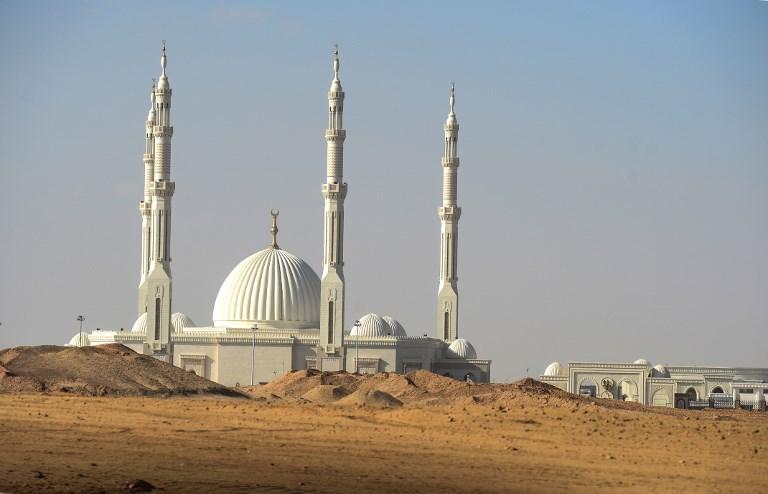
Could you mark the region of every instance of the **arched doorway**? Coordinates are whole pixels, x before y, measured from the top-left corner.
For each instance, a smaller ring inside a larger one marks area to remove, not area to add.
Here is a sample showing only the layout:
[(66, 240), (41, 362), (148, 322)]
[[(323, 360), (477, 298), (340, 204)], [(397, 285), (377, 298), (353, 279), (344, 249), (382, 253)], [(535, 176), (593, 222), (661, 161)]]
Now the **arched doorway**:
[(597, 386), (595, 382), (590, 378), (586, 378), (580, 382), (578, 392), (579, 395), (586, 396), (595, 397), (597, 394)]
[(711, 390), (711, 394), (724, 394), (722, 387), (718, 386), (717, 386)]
[(653, 406), (667, 407), (670, 405), (668, 393), (664, 389), (660, 389), (655, 391), (652, 397), (652, 402)]
[(690, 387), (686, 390), (685, 394), (691, 402), (692, 401), (698, 400), (698, 394), (696, 390), (692, 387)]

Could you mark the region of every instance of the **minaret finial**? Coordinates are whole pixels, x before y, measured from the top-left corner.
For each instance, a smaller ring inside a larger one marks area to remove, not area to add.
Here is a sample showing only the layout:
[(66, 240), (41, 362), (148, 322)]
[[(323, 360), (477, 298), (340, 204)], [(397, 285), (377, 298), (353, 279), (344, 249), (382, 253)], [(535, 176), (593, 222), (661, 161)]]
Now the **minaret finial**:
[(455, 103), (455, 82), (452, 81), (451, 85), (450, 104), (450, 114), (454, 115)]
[(162, 55), (161, 60), (162, 72), (162, 76), (166, 76), (167, 57), (166, 54), (166, 40), (162, 40)]
[(271, 245), (273, 249), (279, 249), (277, 241), (277, 235), (278, 231), (277, 222), (277, 218), (279, 214), (279, 209), (272, 209), (270, 212), (272, 216), (272, 225), (270, 231), (272, 235), (272, 243)]
[(335, 43), (334, 64), (334, 80), (339, 80), (339, 67), (340, 63), (339, 58), (339, 45)]

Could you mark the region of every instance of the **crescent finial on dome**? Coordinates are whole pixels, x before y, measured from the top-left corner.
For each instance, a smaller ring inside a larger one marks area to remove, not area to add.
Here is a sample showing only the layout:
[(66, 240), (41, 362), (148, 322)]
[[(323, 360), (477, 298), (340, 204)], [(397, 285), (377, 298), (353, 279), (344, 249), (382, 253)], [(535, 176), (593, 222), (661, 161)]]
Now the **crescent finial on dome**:
[(278, 231), (277, 222), (277, 217), (279, 214), (279, 209), (273, 209), (269, 212), (272, 216), (272, 225), (270, 231), (272, 235), (272, 243), (271, 245), (273, 249), (279, 249), (277, 241), (277, 235)]

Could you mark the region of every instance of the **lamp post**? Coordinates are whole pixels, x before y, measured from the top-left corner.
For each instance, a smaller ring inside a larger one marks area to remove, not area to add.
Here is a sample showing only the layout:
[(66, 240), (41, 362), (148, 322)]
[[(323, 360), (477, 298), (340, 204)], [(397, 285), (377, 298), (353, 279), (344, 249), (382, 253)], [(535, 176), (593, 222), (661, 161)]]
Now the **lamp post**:
[(82, 328), (85, 317), (82, 315), (78, 315), (76, 319), (79, 323), (79, 346), (82, 347), (83, 345), (83, 341)]
[(257, 326), (256, 324), (253, 324), (251, 328), (252, 330), (252, 354), (251, 377), (251, 386), (255, 385), (254, 384), (255, 362), (255, 342)]
[(356, 338), (355, 340), (356, 344), (355, 367), (355, 374), (359, 373), (359, 346), (360, 328), (361, 324), (359, 320), (355, 320), (354, 324), (355, 330), (355, 334)]

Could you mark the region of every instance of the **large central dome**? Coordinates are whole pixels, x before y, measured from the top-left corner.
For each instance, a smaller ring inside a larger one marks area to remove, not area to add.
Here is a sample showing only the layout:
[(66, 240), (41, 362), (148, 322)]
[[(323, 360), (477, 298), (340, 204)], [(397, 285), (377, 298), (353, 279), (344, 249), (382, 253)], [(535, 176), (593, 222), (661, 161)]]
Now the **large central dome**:
[(218, 327), (251, 328), (255, 323), (259, 328), (272, 329), (298, 329), (319, 328), (320, 310), (319, 306), (320, 292), (320, 281), (317, 275), (305, 261), (273, 245), (250, 256), (237, 265), (227, 277), (219, 290), (214, 306), (213, 317), (214, 325)]

